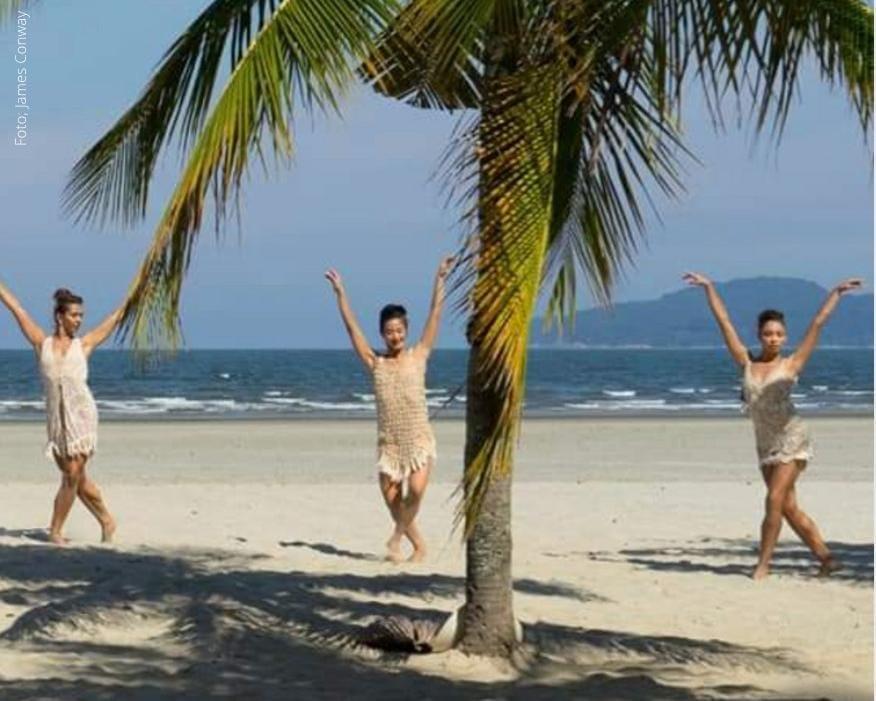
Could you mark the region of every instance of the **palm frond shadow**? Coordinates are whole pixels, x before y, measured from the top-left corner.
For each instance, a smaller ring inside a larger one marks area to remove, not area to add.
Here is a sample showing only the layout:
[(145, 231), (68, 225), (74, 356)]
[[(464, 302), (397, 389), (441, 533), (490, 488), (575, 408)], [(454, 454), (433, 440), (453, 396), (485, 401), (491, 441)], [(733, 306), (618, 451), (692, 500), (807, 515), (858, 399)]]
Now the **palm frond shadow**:
[(367, 561), (378, 561), (382, 558), (373, 553), (367, 553), (352, 551), (336, 547), (328, 543), (313, 543), (302, 541), (279, 541), (277, 544), (284, 548), (300, 548), (312, 550), (321, 554)]
[(0, 526), (0, 537), (22, 538), (39, 542), (49, 542), (47, 530), (42, 528), (14, 529), (8, 529)]
[[(588, 554), (589, 558), (600, 561), (627, 562), (641, 568), (659, 571), (690, 573), (708, 573), (722, 575), (750, 576), (756, 560), (758, 546), (756, 542), (743, 539), (710, 539), (703, 540), (696, 544), (681, 546), (622, 549), (615, 553), (601, 552)], [(857, 543), (827, 542), (831, 551), (844, 567), (831, 575), (829, 579), (857, 585), (872, 586), (874, 571), (873, 543)], [(779, 544), (774, 554), (771, 570), (772, 575), (799, 577), (811, 577), (816, 573), (818, 564), (808, 549), (801, 545)]]
[[(437, 574), (431, 575), (427, 578), (402, 574), (370, 577), (369, 581), (373, 586), (380, 582), (383, 591), (389, 591), (411, 595), (426, 595), (462, 598), (464, 582), (463, 578)], [(568, 597), (583, 602), (606, 602), (611, 601), (601, 595), (557, 581), (544, 582), (528, 578), (518, 578), (513, 581), (514, 591), (525, 594)], [(377, 554), (346, 550), (328, 543), (314, 543), (302, 541), (278, 541), (280, 546), (286, 548), (304, 548), (330, 556), (375, 562), (382, 560)]]
[[(381, 653), (360, 647), (355, 640), (365, 626), (379, 616), (443, 619), (447, 612), (388, 601), (387, 591), (412, 597), (460, 595), (463, 579), (444, 575), (287, 572), (251, 568), (261, 556), (230, 551), (181, 549), (167, 553), (143, 549), (126, 552), (103, 548), (58, 549), (21, 540), (19, 544), (0, 544), (0, 598), (9, 608), (21, 607), (0, 633), (0, 653), (19, 651), (65, 662), (63, 679), (0, 680), (0, 697), (9, 701), (87, 698), (93, 701), (258, 698), (412, 698), (469, 699), (496, 696), (512, 699), (608, 699), (641, 698), (693, 701), (720, 696), (724, 687), (706, 686), (686, 664), (705, 664), (727, 673), (735, 666), (791, 672), (801, 668), (784, 651), (744, 647), (720, 641), (590, 630), (544, 622), (525, 626), (524, 650), (518, 661), (520, 677), (516, 682), (455, 681), (428, 675), (403, 664), (405, 655)], [(585, 597), (557, 584), (518, 579), (517, 591), (544, 595)], [(119, 645), (100, 633), (111, 629), (126, 631)], [(659, 677), (664, 671), (673, 674), (671, 683)], [(750, 688), (752, 698), (763, 692)]]

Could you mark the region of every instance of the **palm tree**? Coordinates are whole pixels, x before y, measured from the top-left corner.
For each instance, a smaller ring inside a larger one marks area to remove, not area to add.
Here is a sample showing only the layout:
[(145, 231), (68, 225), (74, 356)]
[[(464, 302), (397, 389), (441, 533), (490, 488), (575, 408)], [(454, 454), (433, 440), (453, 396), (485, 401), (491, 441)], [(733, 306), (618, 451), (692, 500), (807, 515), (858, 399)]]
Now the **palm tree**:
[[(506, 654), (515, 644), (511, 575), (511, 473), (524, 389), (528, 334), (540, 290), (548, 289), (550, 317), (562, 324), (574, 314), (577, 274), (584, 272), (597, 298), (607, 300), (619, 268), (633, 257), (653, 190), (672, 197), (682, 190), (682, 162), (690, 156), (680, 139), (681, 95), (698, 87), (706, 95), (715, 126), (721, 126), (729, 97), (738, 116), (750, 112), (759, 133), (769, 125), (778, 140), (794, 96), (800, 60), (813, 57), (825, 81), (842, 84), (866, 132), (871, 123), (873, 12), (860, 0), (410, 0), (402, 8), (390, 0), (214, 0), (173, 44), (138, 100), (74, 168), (65, 197), (74, 216), (100, 221), (108, 217), (130, 224), (143, 216), (157, 154), (176, 138), (187, 161), (129, 295), (122, 324), (123, 333), (138, 343), (175, 338), (182, 282), (211, 192), (219, 223), (237, 197), (252, 153), (262, 158), (264, 142), (283, 160), (293, 152), (292, 116), (299, 103), (306, 109), (336, 109), (344, 89), (360, 76), (385, 94), (419, 107), (462, 111), (466, 116), (446, 160), (448, 177), (457, 185), (470, 231), (464, 242), (465, 266), (456, 283), (468, 320), (469, 357), (465, 465), (460, 520), (464, 521), (467, 551), (466, 602), (462, 617), (462, 647), (475, 653)], [(221, 59), (230, 57), (230, 73), (221, 90), (214, 96)]]
[(597, 296), (607, 301), (617, 269), (635, 253), (636, 238), (644, 224), (640, 202), (652, 188), (671, 196), (681, 190), (680, 159), (688, 155), (680, 140), (681, 97), (691, 75), (698, 76), (716, 124), (720, 125), (725, 94), (750, 104), (758, 131), (770, 122), (779, 137), (793, 96), (801, 56), (814, 55), (824, 80), (843, 83), (866, 131), (871, 121), (873, 12), (857, 0), (834, 2), (787, 0), (559, 0), (555, 2), (484, 0), (413, 0), (385, 33), (367, 68), (379, 91), (420, 107), (476, 110), (475, 117), (449, 170), (451, 179), (472, 185), (466, 193), (472, 225), (467, 271), (460, 284), (467, 293), (469, 358), (463, 516), (467, 540), (466, 603), (462, 613), (462, 647), (478, 653), (505, 654), (515, 646), (511, 570), (511, 485), (512, 461), (523, 397), (528, 335), (540, 288), (550, 288), (549, 312), (558, 323), (572, 319), (577, 270), (583, 270)]

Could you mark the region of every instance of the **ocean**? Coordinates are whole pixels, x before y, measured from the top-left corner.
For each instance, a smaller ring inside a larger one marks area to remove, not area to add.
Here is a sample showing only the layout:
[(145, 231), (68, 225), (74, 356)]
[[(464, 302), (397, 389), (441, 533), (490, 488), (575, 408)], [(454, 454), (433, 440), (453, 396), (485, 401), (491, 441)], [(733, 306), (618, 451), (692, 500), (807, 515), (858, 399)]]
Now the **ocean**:
[[(370, 378), (353, 353), (346, 350), (190, 350), (142, 371), (126, 351), (97, 351), (90, 361), (90, 383), (103, 420), (150, 419), (350, 418), (374, 416), (375, 409)], [(740, 378), (724, 349), (533, 349), (530, 354), (524, 412), (526, 416), (608, 416), (739, 415)], [(873, 414), (873, 352), (869, 349), (826, 349), (816, 350), (793, 395), (801, 414)], [(35, 359), (31, 351), (0, 351), (0, 420), (42, 420), (43, 403)], [(431, 357), (427, 379), (427, 400), (434, 417), (451, 417), (464, 415), (467, 352), (463, 350), (436, 350)]]

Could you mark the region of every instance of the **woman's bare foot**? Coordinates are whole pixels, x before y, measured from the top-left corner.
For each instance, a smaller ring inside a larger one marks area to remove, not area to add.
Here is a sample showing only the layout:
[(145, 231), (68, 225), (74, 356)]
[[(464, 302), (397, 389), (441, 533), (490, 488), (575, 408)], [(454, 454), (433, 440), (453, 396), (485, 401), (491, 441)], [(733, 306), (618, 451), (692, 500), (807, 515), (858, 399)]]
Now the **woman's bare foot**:
[(818, 574), (819, 577), (828, 577), (833, 573), (843, 568), (843, 565), (837, 559), (832, 556), (828, 556), (825, 560), (823, 560), (819, 569)]
[(55, 545), (59, 545), (61, 546), (65, 545), (69, 541), (62, 536), (60, 532), (54, 532), (50, 531), (48, 538), (49, 542)]
[(401, 535), (395, 532), (393, 534), (386, 543), (387, 552), (385, 558), (387, 560), (394, 563), (399, 563), (404, 559), (401, 550)]
[(117, 522), (111, 517), (109, 517), (105, 522), (101, 524), (102, 532), (101, 542), (106, 543), (111, 543), (117, 528)]
[(412, 522), (408, 528), (406, 534), (413, 548), (413, 554), (408, 558), (408, 562), (415, 563), (423, 561), (425, 559), (427, 551), (425, 541), (416, 524)]
[(421, 562), (425, 559), (427, 552), (424, 544), (421, 543), (417, 546), (416, 546), (412, 554), (407, 561), (410, 563), (416, 563)]
[(405, 534), (413, 549), (415, 555), (422, 550), (423, 555), (419, 557), (415, 561), (421, 560), (425, 555), (426, 550), (425, 545), (425, 541), (415, 521), (411, 521), (408, 525)]
[(769, 566), (765, 564), (758, 564), (754, 571), (752, 573), (751, 578), (756, 581), (762, 580), (768, 576), (769, 572)]

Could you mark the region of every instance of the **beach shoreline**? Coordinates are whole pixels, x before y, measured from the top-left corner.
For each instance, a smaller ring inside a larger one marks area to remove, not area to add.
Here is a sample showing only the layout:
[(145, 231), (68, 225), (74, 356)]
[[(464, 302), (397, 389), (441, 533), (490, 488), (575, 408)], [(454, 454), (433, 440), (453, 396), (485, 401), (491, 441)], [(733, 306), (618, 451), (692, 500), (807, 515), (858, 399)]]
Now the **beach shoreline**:
[[(230, 422), (237, 423), (330, 422), (376, 422), (376, 414), (362, 411), (346, 413), (333, 411), (322, 413), (316, 412), (305, 414), (282, 414), (253, 417), (245, 414), (224, 414), (180, 415), (170, 418), (166, 415), (116, 415), (100, 416), (101, 424), (132, 424), (143, 423), (154, 424)], [(543, 410), (524, 413), (523, 420), (529, 422), (555, 422), (639, 420), (659, 422), (681, 420), (707, 421), (748, 420), (741, 407), (732, 413), (724, 409), (706, 410), (689, 409), (640, 411), (633, 410), (580, 412), (571, 411)], [(876, 419), (876, 410), (871, 409), (823, 410), (801, 414), (803, 419)], [(44, 424), (44, 416), (35, 414), (31, 416), (5, 416), (0, 419), (0, 426), (7, 424)], [(455, 409), (451, 412), (439, 412), (429, 417), (431, 422), (458, 422), (466, 420), (464, 410)]]
[[(376, 421), (308, 419), (292, 420), (103, 422), (100, 429), (98, 451), (92, 461), (93, 473), (108, 483), (179, 481), (251, 482), (338, 483), (369, 482), (375, 480)], [(702, 417), (659, 421), (655, 418), (614, 417), (523, 420), (515, 463), (515, 479), (525, 481), (708, 481), (759, 480), (751, 422), (742, 415), (731, 418)], [(873, 449), (871, 420), (867, 417), (808, 417), (815, 443), (815, 456), (802, 481), (830, 479), (837, 481), (872, 481)], [(0, 445), (4, 445), (0, 476), (8, 482), (55, 481), (57, 468), (42, 456), (46, 430), (43, 423), (15, 424), (0, 422)], [(442, 482), (457, 482), (461, 475), (466, 423), (458, 418), (433, 422), (438, 446), (438, 463), (433, 479)]]

